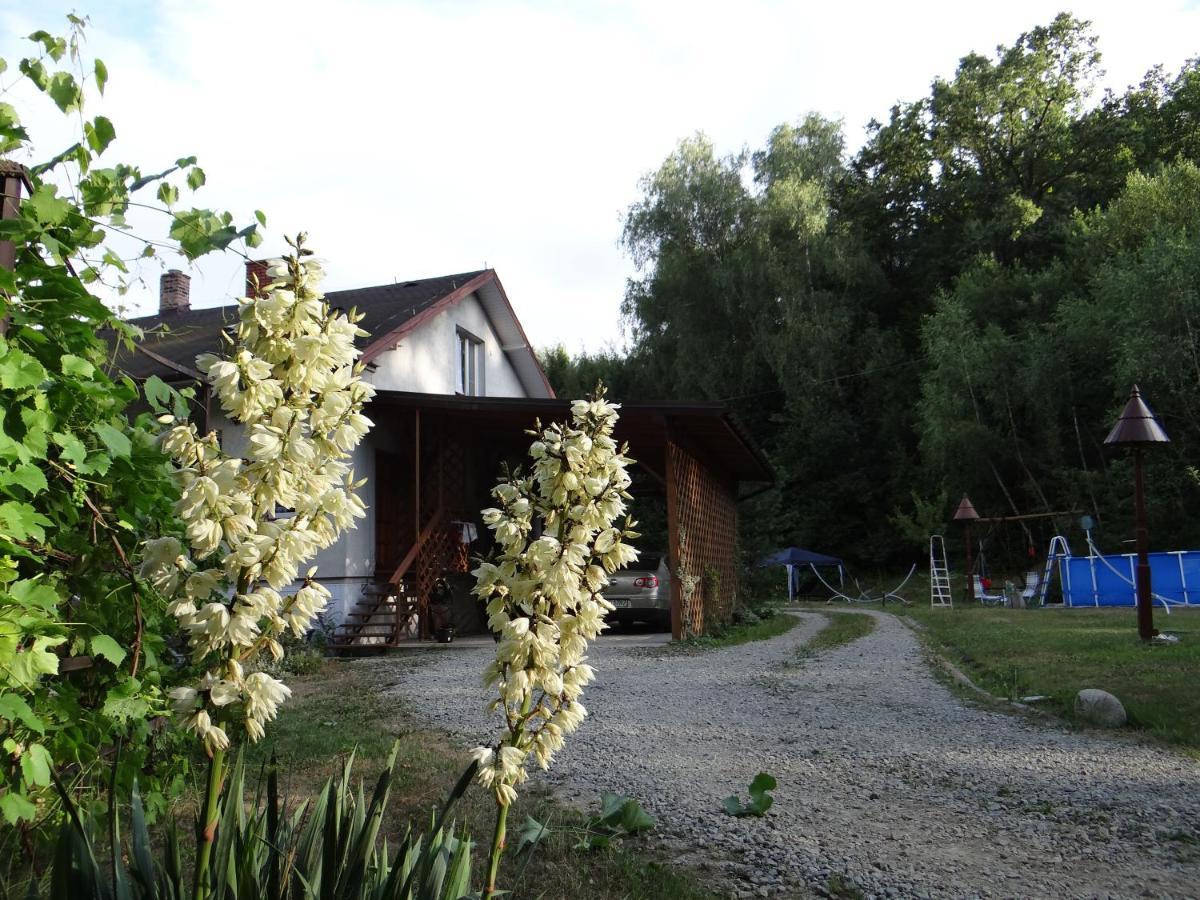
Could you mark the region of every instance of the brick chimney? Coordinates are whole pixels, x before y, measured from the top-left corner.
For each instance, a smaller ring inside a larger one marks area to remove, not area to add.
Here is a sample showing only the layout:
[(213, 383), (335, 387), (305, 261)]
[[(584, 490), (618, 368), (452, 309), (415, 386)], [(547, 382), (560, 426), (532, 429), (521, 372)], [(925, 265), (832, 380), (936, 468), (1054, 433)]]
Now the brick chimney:
[(190, 286), (190, 276), (177, 269), (171, 269), (160, 277), (160, 314), (180, 312), (187, 312), (190, 308), (189, 296)]
[(268, 263), (264, 260), (248, 260), (245, 265), (246, 277), (245, 297), (254, 298), (265, 296), (265, 289), (273, 280), (267, 273)]
[[(0, 159), (0, 219), (10, 219), (18, 217), (22, 197), (22, 188), (28, 185), (28, 176), (24, 167), (8, 160)], [(16, 254), (15, 245), (10, 241), (0, 241), (0, 266), (10, 270), (14, 269)]]

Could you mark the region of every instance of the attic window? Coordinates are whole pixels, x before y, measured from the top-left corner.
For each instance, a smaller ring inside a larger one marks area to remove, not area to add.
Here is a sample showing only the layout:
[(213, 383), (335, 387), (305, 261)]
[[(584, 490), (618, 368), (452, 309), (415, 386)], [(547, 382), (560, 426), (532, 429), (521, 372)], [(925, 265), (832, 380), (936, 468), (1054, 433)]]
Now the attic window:
[(456, 390), (459, 394), (471, 396), (482, 396), (484, 392), (483, 340), (460, 328), (456, 333), (457, 338), (456, 371)]

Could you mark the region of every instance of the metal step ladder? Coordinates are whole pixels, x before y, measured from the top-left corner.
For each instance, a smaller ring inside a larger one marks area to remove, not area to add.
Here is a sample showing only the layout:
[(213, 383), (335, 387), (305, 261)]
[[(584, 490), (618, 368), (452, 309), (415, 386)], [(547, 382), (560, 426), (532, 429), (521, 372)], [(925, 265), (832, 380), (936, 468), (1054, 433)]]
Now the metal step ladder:
[[(1042, 577), (1038, 588), (1037, 595), (1039, 606), (1046, 606), (1046, 599), (1055, 564), (1062, 558), (1069, 558), (1072, 554), (1064, 536), (1057, 535), (1052, 538), (1046, 560)], [(1065, 596), (1067, 592), (1064, 585), (1063, 595), (1065, 604)], [(1095, 587), (1093, 582), (1093, 593), (1095, 595)], [(1095, 577), (1093, 568), (1093, 581)]]
[(949, 574), (943, 536), (939, 535), (930, 535), (930, 575), (931, 607), (952, 608), (952, 600)]

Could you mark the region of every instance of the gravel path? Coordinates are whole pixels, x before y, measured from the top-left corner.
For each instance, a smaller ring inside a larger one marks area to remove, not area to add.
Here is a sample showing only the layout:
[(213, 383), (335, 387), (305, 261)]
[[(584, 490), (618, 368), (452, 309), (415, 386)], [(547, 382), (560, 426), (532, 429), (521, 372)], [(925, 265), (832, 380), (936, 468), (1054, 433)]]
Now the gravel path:
[[(696, 655), (669, 653), (649, 637), (605, 636), (590, 653), (599, 678), (583, 697), (591, 715), (543, 779), (582, 807), (593, 807), (604, 789), (634, 796), (657, 818), (659, 838), (685, 863), (707, 870), (737, 897), (822, 895), (837, 880), (879, 897), (1200, 897), (1200, 765), (1184, 757), (1130, 740), (1073, 731), (965, 704), (931, 675), (915, 634), (891, 615), (863, 611), (876, 618), (876, 630), (855, 642), (795, 664), (797, 648), (824, 624), (824, 617), (801, 612), (802, 624), (780, 638)], [(491, 644), (427, 654), (394, 688), (432, 724), (479, 744), (494, 734), (482, 707), (478, 675), (491, 652)], [(720, 798), (744, 789), (759, 770), (779, 779), (775, 805), (763, 819), (731, 819), (720, 810)], [(393, 682), (412, 658), (376, 660), (381, 681)]]

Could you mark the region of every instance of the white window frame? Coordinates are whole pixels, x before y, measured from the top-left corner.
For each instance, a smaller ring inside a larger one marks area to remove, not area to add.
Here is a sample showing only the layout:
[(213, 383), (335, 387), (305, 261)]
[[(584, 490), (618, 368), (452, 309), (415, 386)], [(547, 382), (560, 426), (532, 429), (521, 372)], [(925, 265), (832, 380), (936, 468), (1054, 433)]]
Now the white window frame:
[(456, 331), (455, 358), (456, 380), (456, 394), (468, 396), (485, 396), (485, 387), (484, 340), (463, 328), (459, 327)]

